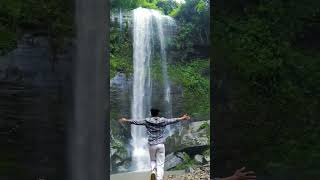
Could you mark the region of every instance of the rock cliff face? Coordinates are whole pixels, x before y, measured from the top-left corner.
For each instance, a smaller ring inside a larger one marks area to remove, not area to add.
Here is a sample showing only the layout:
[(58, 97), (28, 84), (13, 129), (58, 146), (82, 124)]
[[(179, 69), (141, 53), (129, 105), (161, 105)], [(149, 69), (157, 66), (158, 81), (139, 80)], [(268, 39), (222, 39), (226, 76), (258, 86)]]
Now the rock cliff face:
[(209, 138), (210, 130), (210, 121), (198, 121), (196, 122), (182, 122), (182, 124), (181, 128), (177, 129), (175, 133), (167, 139), (166, 144), (167, 142), (167, 147), (166, 151), (169, 152), (179, 151), (181, 150), (188, 149), (192, 148), (197, 149), (197, 148), (202, 149), (202, 148), (210, 145), (210, 136)]
[(166, 143), (166, 149), (167, 153), (171, 153), (166, 156), (165, 166), (165, 170), (172, 170), (176, 169), (181, 170), (181, 169), (188, 170), (188, 168), (192, 168), (194, 166), (202, 165), (210, 162), (210, 155), (209, 151), (210, 143), (210, 136), (209, 138), (210, 131), (210, 127), (209, 125), (210, 121), (197, 121), (199, 122), (194, 122), (183, 124), (180, 129), (177, 129), (174, 134), (168, 137)]
[[(166, 155), (167, 153), (165, 169), (167, 170), (176, 169), (184, 169), (186, 166), (195, 164), (202, 164), (208, 162), (210, 158), (209, 154), (203, 154), (208, 149), (210, 144), (210, 121), (201, 121), (194, 119), (191, 121), (178, 123), (170, 126), (170, 132), (166, 141)], [(113, 173), (129, 171), (131, 158), (131, 154), (130, 138), (131, 140), (130, 126), (126, 125), (122, 125), (117, 122), (117, 118), (122, 117), (130, 117), (131, 111), (130, 113), (132, 86), (132, 78), (122, 73), (117, 73), (115, 77), (110, 80), (111, 88), (111, 108), (112, 106), (111, 115), (111, 155), (110, 153), (111, 161), (111, 172)], [(183, 90), (181, 87), (172, 85), (173, 101), (173, 114), (181, 114), (183, 101)], [(152, 92), (153, 96), (152, 104), (163, 110), (162, 89), (159, 84), (154, 83)]]
[(34, 179), (37, 177), (47, 177), (58, 178), (64, 175), (63, 168), (65, 164), (64, 158), (66, 145), (66, 133), (67, 121), (71, 114), (71, 108), (70, 104), (72, 95), (71, 90), (71, 54), (66, 52), (59, 55), (53, 60), (48, 40), (47, 38), (29, 34), (24, 36), (20, 42), (18, 42), (18, 47), (6, 56), (0, 58), (0, 117), (1, 147), (0, 151), (1, 171), (1, 175), (11, 177), (30, 179)]

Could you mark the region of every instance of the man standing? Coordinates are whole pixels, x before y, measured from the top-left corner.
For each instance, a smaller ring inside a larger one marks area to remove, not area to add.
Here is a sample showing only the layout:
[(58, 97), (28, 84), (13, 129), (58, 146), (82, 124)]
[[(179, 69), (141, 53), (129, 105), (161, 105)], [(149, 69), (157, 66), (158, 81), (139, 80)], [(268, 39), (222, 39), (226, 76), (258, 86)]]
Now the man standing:
[(182, 120), (188, 120), (191, 118), (186, 114), (178, 118), (174, 118), (168, 119), (163, 117), (159, 117), (160, 110), (156, 109), (151, 109), (151, 118), (147, 118), (140, 120), (129, 119), (123, 118), (119, 119), (119, 122), (124, 123), (126, 122), (131, 124), (138, 125), (143, 125), (145, 126), (147, 130), (149, 149), (150, 158), (151, 162), (151, 168), (152, 172), (151, 176), (151, 180), (163, 180), (164, 169), (165, 157), (165, 148), (164, 141), (165, 143), (165, 138), (164, 134), (166, 126), (171, 124), (176, 123)]

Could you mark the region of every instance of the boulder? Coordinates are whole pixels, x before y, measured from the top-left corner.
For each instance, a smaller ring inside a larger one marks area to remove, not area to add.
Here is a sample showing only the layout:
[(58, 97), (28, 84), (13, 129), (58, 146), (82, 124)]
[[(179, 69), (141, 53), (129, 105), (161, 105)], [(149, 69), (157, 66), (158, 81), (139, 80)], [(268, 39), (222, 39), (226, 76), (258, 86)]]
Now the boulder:
[(116, 156), (123, 160), (125, 160), (129, 158), (129, 153), (127, 151), (119, 150), (118, 151), (117, 150), (115, 154), (118, 155)]
[(121, 164), (123, 162), (122, 159), (118, 158), (115, 158), (115, 164), (118, 165), (116, 164)]
[(204, 158), (206, 162), (210, 162), (210, 155), (205, 155)]
[(110, 156), (111, 158), (114, 154), (115, 156), (115, 154), (117, 150), (111, 147), (110, 150)]
[(198, 154), (199, 155), (195, 155), (194, 159), (196, 163), (201, 164), (203, 163), (203, 156)]
[(193, 173), (194, 171), (195, 170), (191, 167), (187, 167), (185, 170), (186, 173)]
[(128, 168), (124, 165), (120, 166), (118, 166), (117, 169), (118, 172), (127, 172), (128, 170)]
[(176, 156), (182, 159), (184, 162), (189, 160), (188, 157), (189, 159), (189, 155), (187, 153), (183, 152), (179, 152), (175, 154), (177, 155)]
[(125, 74), (120, 72), (116, 72), (118, 73), (110, 80), (110, 86), (112, 87), (116, 87), (122, 90), (126, 89), (126, 87), (127, 89), (130, 83), (130, 80), (128, 80)]
[(171, 169), (184, 162), (183, 160), (184, 159), (178, 156), (173, 153), (172, 153), (168, 155), (167, 155), (165, 159), (165, 165), (164, 169), (167, 170)]
[(187, 148), (209, 146), (210, 144), (210, 139), (209, 135), (210, 131), (210, 126), (209, 128), (210, 121), (197, 121), (199, 122), (194, 122), (187, 124), (182, 124), (181, 128), (173, 133), (174, 134), (167, 138), (166, 143), (167, 152), (173, 152), (180, 151)]

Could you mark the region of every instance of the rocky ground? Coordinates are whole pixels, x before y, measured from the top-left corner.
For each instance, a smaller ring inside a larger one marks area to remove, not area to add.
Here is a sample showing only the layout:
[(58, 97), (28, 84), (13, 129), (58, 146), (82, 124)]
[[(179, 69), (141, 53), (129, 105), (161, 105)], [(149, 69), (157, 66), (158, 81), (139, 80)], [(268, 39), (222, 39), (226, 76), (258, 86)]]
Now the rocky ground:
[(183, 175), (168, 175), (166, 178), (165, 176), (165, 180), (210, 180), (210, 165), (208, 164), (194, 169), (190, 168), (189, 169), (190, 172)]

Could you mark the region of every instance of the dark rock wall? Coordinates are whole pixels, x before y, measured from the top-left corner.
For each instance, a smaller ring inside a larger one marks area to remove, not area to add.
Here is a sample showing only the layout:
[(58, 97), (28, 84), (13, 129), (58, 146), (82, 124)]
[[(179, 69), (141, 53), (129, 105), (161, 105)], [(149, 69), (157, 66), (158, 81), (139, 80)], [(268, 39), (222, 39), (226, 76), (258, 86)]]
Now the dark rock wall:
[[(53, 60), (50, 51), (50, 46), (46, 37), (37, 37), (31, 34), (24, 36), (18, 44), (17, 48), (6, 56), (0, 58), (0, 141), (1, 145), (0, 152), (0, 179), (32, 179), (42, 178), (49, 179), (61, 179), (64, 175), (66, 144), (66, 133), (67, 121), (71, 114), (70, 102), (72, 97), (71, 88), (71, 54), (65, 52)], [(69, 52), (71, 52), (71, 48), (67, 48)]]

